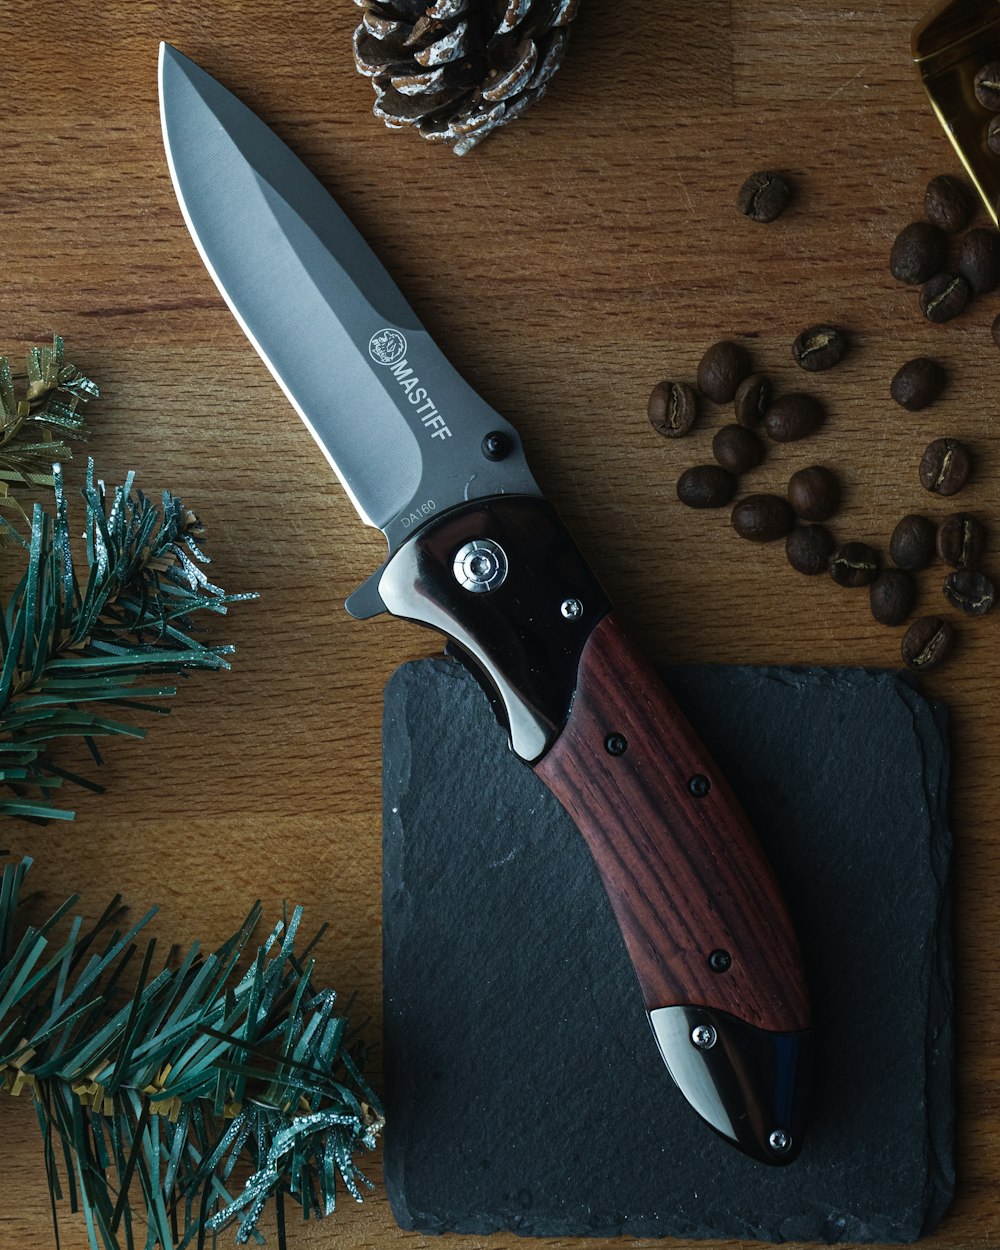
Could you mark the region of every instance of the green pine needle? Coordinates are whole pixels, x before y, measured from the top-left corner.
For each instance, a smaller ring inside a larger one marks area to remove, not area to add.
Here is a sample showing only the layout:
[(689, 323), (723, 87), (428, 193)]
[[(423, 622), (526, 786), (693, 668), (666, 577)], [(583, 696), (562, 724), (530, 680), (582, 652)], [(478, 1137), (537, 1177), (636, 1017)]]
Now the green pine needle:
[(233, 647), (208, 644), (196, 638), (193, 614), (206, 611), (224, 615), (230, 604), (257, 597), (252, 594), (228, 594), (208, 580), (201, 566), (209, 562), (198, 542), (204, 530), (198, 517), (167, 491), (157, 504), (136, 488), (134, 472), (112, 490), (95, 481), (91, 460), (83, 493), (86, 505), (86, 579), (78, 579), (72, 549), (61, 465), (50, 465), (55, 511), (47, 512), (36, 502), (27, 536), (0, 515), (0, 526), (25, 551), (26, 567), (0, 618), (0, 781), (13, 795), (0, 797), (0, 813), (38, 819), (72, 819), (73, 814), (52, 801), (63, 780), (95, 788), (92, 783), (61, 768), (50, 758), (52, 743), (64, 737), (84, 738), (98, 763), (97, 738), (116, 735), (144, 736), (145, 730), (120, 717), (122, 712), (160, 710), (145, 701), (174, 695), (173, 679), (195, 668), (226, 669)]
[[(335, 994), (312, 986), (313, 963), (293, 950), (302, 910), (288, 914), (256, 949), (245, 972), (236, 969), (250, 947), (261, 909), (256, 905), (239, 931), (212, 955), (201, 956), (196, 947), (154, 974), (155, 943), (136, 940), (156, 909), (121, 933), (117, 899), (86, 934), (79, 918), (69, 920), (73, 897), (39, 926), (24, 925), (21, 891), (31, 860), (6, 864), (0, 883), (0, 1087), (15, 1095), (31, 1091), (41, 1131), (54, 1217), (61, 1199), (83, 1214), (92, 1250), (184, 1250), (235, 1224), (237, 1244), (262, 1240), (258, 1225), (269, 1202), (275, 1204), (279, 1246), (285, 1247), (283, 1204), (288, 1198), (301, 1206), (304, 1218), (332, 1213), (340, 1185), (359, 1202), (370, 1183), (357, 1166), (356, 1154), (374, 1149), (382, 1124), (379, 1103), (361, 1075), (362, 1054), (346, 1045), (347, 1019), (334, 1014)], [(129, 963), (140, 965), (131, 992), (120, 989), (121, 974)], [(132, 1195), (139, 1190), (147, 1227), (137, 1230)], [(253, 1170), (241, 1189), (232, 1183), (238, 1164)]]

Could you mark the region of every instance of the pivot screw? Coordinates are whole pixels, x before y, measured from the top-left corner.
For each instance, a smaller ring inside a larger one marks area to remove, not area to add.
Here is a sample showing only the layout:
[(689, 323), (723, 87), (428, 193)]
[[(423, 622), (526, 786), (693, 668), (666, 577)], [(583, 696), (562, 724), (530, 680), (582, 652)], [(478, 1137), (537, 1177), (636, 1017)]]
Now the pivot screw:
[(792, 1144), (792, 1140), (789, 1134), (779, 1128), (771, 1132), (768, 1139), (768, 1142), (772, 1150), (779, 1153), (784, 1153), (788, 1151)]
[(608, 735), (605, 741), (605, 747), (608, 753), (613, 756), (620, 756), (624, 754), (627, 748), (627, 741), (624, 736), (618, 733), (613, 733)]
[(489, 460), (494, 462), (503, 460), (510, 453), (511, 447), (510, 439), (503, 432), (495, 431), (489, 433), (483, 438), (481, 446), (482, 454)]
[(707, 796), (711, 788), (710, 780), (702, 774), (697, 774), (690, 778), (688, 785), (690, 793), (697, 798), (702, 798)]
[(568, 620), (574, 620), (579, 618), (582, 614), (583, 610), (583, 606), (580, 600), (576, 598), (567, 598), (561, 604), (560, 609), (562, 616)]
[(453, 575), (464, 589), (473, 593), (487, 593), (498, 588), (506, 578), (508, 567), (507, 557), (500, 545), (488, 539), (478, 539), (465, 544), (456, 554), (453, 561)]
[(717, 1038), (715, 1027), (705, 1024), (694, 1026), (691, 1035), (691, 1041), (699, 1049), (706, 1050), (715, 1045)]
[(732, 964), (732, 955), (727, 951), (721, 948), (712, 951), (709, 957), (708, 961), (711, 971), (718, 973), (723, 973), (729, 970)]

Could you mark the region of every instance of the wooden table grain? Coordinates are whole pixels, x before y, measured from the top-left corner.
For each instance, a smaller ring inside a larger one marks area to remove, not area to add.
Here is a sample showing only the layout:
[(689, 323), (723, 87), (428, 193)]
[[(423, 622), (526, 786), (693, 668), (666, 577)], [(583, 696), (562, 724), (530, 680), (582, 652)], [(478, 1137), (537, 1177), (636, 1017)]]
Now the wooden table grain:
[[(162, 154), (156, 96), (156, 43), (167, 38), (240, 94), (299, 152), (366, 234), (438, 341), (484, 396), (522, 430), (533, 467), (648, 652), (655, 660), (896, 666), (900, 635), (871, 621), (866, 595), (793, 574), (780, 547), (741, 543), (723, 513), (685, 512), (672, 487), (683, 466), (708, 459), (718, 410), (685, 442), (657, 440), (644, 421), (647, 391), (661, 376), (692, 378), (703, 348), (723, 335), (741, 336), (782, 389), (807, 383), (830, 407), (825, 429), (804, 444), (775, 449), (749, 483), (780, 491), (794, 469), (817, 460), (837, 466), (846, 487), (837, 535), (884, 544), (898, 516), (916, 509), (940, 517), (959, 504), (986, 517), (998, 541), (998, 355), (989, 331), (1000, 297), (982, 298), (956, 323), (936, 328), (920, 318), (916, 292), (891, 280), (885, 262), (894, 233), (918, 213), (926, 179), (957, 168), (907, 58), (920, 0), (829, 6), (821, 0), (584, 0), (565, 68), (536, 109), (466, 159), (383, 129), (370, 115), (371, 87), (353, 73), (350, 39), (356, 6), (327, 0), (164, 1), (7, 0), (0, 17), (3, 46), (0, 351), (63, 333), (72, 359), (102, 383), (91, 449), (108, 480), (135, 465), (146, 488), (171, 487), (207, 519), (218, 580), (262, 595), (218, 627), (239, 649), (231, 674), (196, 676), (146, 742), (109, 745), (105, 797), (78, 796), (74, 826), (5, 827), (3, 845), (35, 856), (34, 885), (52, 902), (77, 889), (90, 916), (118, 889), (138, 908), (159, 902), (155, 931), (168, 941), (222, 940), (259, 896), (272, 916), (285, 898), (306, 905), (307, 921), (331, 923), (318, 951), (321, 980), (360, 995), (354, 1012), (380, 1026), (380, 702), (384, 683), (399, 662), (439, 650), (435, 637), (394, 621), (352, 622), (341, 603), (381, 558), (380, 536), (361, 527), (327, 467), (211, 285), (180, 218)], [(954, 724), (960, 1143), (958, 1198), (930, 1247), (1000, 1246), (1000, 861), (997, 620), (961, 621), (956, 656), (925, 688), (951, 705)], [(39, 1141), (28, 1103), (1, 1105), (0, 1245), (33, 1250), (53, 1244)], [(399, 1232), (382, 1193), (324, 1224), (292, 1228), (292, 1246), (437, 1247), (443, 1243)], [(943, 433), (967, 439), (978, 461), (974, 483), (951, 505), (921, 491), (915, 469), (925, 442)], [(799, 189), (794, 209), (770, 228), (747, 223), (732, 207), (742, 177), (760, 167), (787, 170)], [(849, 328), (856, 348), (833, 373), (804, 380), (788, 351), (800, 327), (823, 319)], [(951, 374), (941, 402), (910, 415), (888, 401), (888, 380), (914, 354), (935, 354)], [(921, 578), (923, 611), (939, 609), (940, 568)], [(84, 1246), (82, 1227), (66, 1214), (63, 1246)], [(473, 1239), (497, 1249), (512, 1238)]]

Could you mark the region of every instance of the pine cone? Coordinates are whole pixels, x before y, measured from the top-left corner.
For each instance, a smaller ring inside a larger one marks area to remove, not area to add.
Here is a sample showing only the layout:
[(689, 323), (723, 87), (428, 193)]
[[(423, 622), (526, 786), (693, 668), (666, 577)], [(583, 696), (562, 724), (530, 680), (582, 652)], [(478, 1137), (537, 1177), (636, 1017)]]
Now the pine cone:
[(354, 0), (365, 12), (354, 36), (354, 55), (358, 73), (371, 78), (377, 97), (373, 112), (393, 130), (411, 126), (427, 139), (451, 144), (456, 154), (463, 155), (495, 129), (516, 117), (541, 95), (561, 63), (579, 0), (406, 0)]

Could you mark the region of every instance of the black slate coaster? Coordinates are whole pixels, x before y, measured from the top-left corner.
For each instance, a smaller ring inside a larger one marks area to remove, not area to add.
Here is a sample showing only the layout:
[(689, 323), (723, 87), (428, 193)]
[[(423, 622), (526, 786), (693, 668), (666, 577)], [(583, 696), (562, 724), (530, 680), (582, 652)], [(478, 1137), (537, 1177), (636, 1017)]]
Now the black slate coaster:
[(477, 684), (449, 660), (404, 664), (387, 686), (384, 727), (384, 973), (387, 1126), (384, 1173), (392, 1209), (402, 1228), (433, 1232), (664, 1236), (840, 1242), (912, 1241), (938, 1224), (954, 1186), (947, 796), (948, 757), (943, 715), (896, 674), (858, 670), (800, 670), (705, 667), (668, 669), (667, 681), (742, 800), (782, 881), (802, 942), (814, 1000), (818, 1047), (813, 1118), (801, 1157), (786, 1169), (771, 1169), (736, 1152), (696, 1119), (670, 1081), (655, 1048), (630, 964), (587, 848), (571, 821), (534, 774), (511, 755)]

